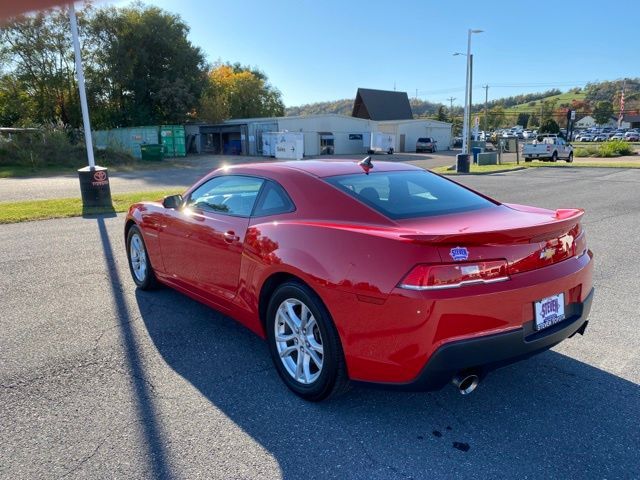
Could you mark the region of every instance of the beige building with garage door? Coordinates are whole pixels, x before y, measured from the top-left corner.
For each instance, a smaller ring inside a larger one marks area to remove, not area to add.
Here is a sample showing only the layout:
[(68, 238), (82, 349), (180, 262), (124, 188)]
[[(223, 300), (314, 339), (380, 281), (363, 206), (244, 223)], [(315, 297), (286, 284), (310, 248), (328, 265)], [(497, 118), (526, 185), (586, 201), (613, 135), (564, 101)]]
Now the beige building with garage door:
[(440, 150), (448, 150), (452, 141), (452, 124), (429, 119), (413, 119), (406, 92), (394, 92), (366, 89), (359, 89), (354, 104), (352, 116), (335, 114), (320, 114), (316, 115), (261, 118), (233, 119), (217, 125), (198, 124), (185, 126), (186, 134), (194, 136), (193, 144), (197, 153), (218, 153), (248, 155), (269, 155), (263, 148), (263, 134), (273, 132), (301, 132), (304, 137), (304, 156), (335, 155), (365, 155), (368, 149), (367, 143), (373, 134), (377, 132), (393, 135), (395, 139), (395, 152), (414, 152), (418, 138), (431, 137), (435, 139)]

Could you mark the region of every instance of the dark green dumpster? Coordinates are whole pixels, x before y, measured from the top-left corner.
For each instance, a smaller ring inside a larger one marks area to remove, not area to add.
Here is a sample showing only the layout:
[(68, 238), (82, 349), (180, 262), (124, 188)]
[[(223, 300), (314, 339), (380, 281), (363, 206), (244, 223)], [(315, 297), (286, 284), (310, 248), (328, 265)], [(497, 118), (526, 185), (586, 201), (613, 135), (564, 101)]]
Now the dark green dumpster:
[(141, 156), (142, 160), (151, 161), (159, 161), (163, 160), (164, 156), (164, 149), (162, 144), (144, 144), (140, 146), (141, 150)]

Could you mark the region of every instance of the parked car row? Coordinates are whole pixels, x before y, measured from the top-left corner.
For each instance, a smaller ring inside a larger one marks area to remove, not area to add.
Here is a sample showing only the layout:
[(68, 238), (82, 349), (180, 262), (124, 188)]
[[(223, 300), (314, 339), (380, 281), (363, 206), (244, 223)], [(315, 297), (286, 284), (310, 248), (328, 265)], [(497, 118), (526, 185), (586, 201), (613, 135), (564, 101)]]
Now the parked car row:
[[(619, 140), (633, 142), (640, 142), (640, 129), (619, 129), (615, 130), (611, 128), (596, 129), (591, 129), (580, 131), (572, 133), (572, 141), (581, 142), (602, 142), (610, 140)], [(514, 127), (505, 129), (499, 129), (492, 132), (486, 132), (482, 131), (472, 139), (492, 142), (496, 142), (501, 138), (517, 138), (521, 140), (530, 141), (540, 140), (540, 136), (537, 130), (525, 130), (519, 127)], [(453, 148), (462, 146), (462, 137), (454, 137)], [(562, 130), (561, 136), (567, 139), (566, 130)], [(431, 151), (427, 146), (424, 150)], [(417, 146), (417, 152), (420, 147)]]
[(573, 135), (573, 140), (581, 142), (599, 142), (611, 140), (619, 140), (635, 142), (640, 141), (640, 132), (636, 129), (627, 130), (623, 129), (615, 130), (604, 129), (600, 130), (589, 130), (578, 132)]

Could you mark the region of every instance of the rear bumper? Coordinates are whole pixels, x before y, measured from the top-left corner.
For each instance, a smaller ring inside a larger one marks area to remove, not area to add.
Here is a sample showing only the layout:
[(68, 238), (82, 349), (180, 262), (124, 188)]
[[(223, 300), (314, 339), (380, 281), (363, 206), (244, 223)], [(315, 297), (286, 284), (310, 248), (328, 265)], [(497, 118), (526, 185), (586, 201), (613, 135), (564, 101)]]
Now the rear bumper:
[(534, 331), (533, 321), (525, 324), (520, 328), (506, 332), (447, 343), (436, 350), (418, 376), (412, 381), (405, 383), (385, 383), (376, 385), (402, 390), (419, 391), (437, 390), (445, 386), (459, 372), (473, 370), (483, 375), (494, 369), (519, 361), (544, 351), (556, 345), (565, 339), (578, 333), (583, 334), (587, 326), (594, 292), (593, 288), (582, 303), (573, 303), (566, 306), (566, 319), (559, 323), (542, 331)]

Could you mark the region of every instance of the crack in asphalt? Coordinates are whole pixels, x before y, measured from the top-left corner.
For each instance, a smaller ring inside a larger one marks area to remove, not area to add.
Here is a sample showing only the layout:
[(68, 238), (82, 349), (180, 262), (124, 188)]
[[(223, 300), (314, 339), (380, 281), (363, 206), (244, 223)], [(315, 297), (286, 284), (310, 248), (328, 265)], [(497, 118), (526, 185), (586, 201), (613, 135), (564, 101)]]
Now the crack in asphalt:
[(80, 460), (74, 467), (70, 469), (59, 477), (57, 478), (62, 479), (77, 471), (94, 457), (107, 440), (117, 431), (123, 430), (128, 427), (135, 423), (135, 421), (131, 421), (122, 426), (114, 428), (108, 431), (107, 435), (100, 439), (95, 447), (91, 453)]
[(119, 321), (115, 324), (108, 327), (104, 328), (94, 342), (93, 350), (97, 350), (100, 342), (104, 335), (108, 332), (114, 330), (123, 326), (124, 325), (129, 324), (142, 319), (142, 315), (138, 315), (128, 320), (123, 321)]

